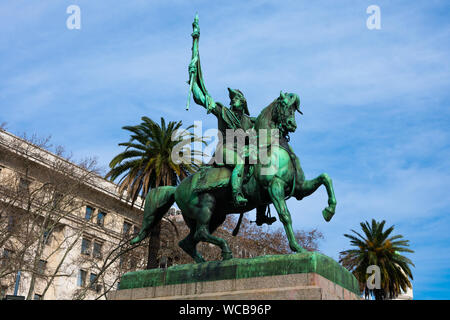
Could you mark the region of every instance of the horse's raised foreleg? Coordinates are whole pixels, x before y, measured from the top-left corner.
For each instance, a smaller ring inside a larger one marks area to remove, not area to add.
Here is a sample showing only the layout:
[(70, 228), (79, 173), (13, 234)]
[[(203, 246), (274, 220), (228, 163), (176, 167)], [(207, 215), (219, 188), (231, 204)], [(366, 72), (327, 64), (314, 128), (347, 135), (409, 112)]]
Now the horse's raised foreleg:
[(269, 188), (269, 193), (272, 201), (276, 209), (280, 219), (284, 227), (288, 240), (290, 248), (295, 252), (305, 252), (306, 250), (300, 246), (295, 238), (294, 232), (292, 226), (292, 221), (291, 216), (286, 204), (285, 199), (285, 183), (279, 178), (275, 177), (272, 181)]
[(325, 173), (324, 173), (314, 179), (310, 180), (305, 180), (301, 186), (299, 191), (296, 191), (295, 197), (299, 200), (303, 199), (303, 198), (308, 196), (315, 192), (321, 185), (324, 185), (327, 191), (328, 197), (328, 207), (323, 210), (322, 213), (324, 218), (327, 222), (331, 220), (335, 212), (336, 205), (337, 203), (335, 197), (334, 190), (331, 178)]

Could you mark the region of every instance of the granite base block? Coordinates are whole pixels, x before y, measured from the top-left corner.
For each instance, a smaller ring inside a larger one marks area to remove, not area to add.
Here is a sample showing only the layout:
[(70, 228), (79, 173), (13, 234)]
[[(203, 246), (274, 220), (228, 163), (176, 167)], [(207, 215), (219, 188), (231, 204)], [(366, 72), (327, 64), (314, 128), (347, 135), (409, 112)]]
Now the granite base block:
[(308, 252), (299, 254), (275, 255), (244, 259), (234, 259), (223, 261), (214, 261), (197, 264), (179, 265), (164, 269), (145, 270), (127, 273), (122, 277), (119, 290), (110, 293), (108, 298), (114, 300), (182, 299), (213, 300), (217, 299), (226, 300), (317, 300), (342, 299), (347, 300), (360, 299), (359, 286), (355, 277), (348, 271), (331, 258), (315, 252)]

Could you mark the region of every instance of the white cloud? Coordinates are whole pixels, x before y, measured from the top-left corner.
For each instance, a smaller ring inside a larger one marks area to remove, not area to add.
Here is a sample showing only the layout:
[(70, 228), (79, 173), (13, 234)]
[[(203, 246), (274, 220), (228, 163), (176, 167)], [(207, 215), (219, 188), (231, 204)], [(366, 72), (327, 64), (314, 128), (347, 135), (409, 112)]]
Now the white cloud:
[[(192, 102), (190, 112), (184, 111), (187, 95), (187, 68), (191, 54), (191, 25), (195, 11), (199, 12), (201, 29), (200, 54), (207, 88), (215, 100), (229, 104), (226, 87), (239, 88), (246, 94), (251, 112), (255, 115), (278, 95), (280, 90), (295, 92), (300, 95), (305, 115), (298, 118), (299, 130), (290, 138), (308, 179), (325, 171), (334, 179), (338, 204), (336, 215), (330, 223), (324, 222), (320, 212), (326, 205), (326, 192), (322, 187), (312, 196), (300, 202), (288, 200), (296, 228), (319, 228), (327, 238), (321, 243), (324, 252), (335, 258), (348, 243), (342, 234), (359, 227), (359, 222), (373, 218), (386, 219), (388, 224), (395, 224), (415, 245), (429, 233), (434, 241), (414, 254), (423, 269), (434, 270), (429, 252), (440, 252), (448, 239), (433, 222), (445, 213), (448, 206), (449, 157), (448, 112), (450, 77), (449, 23), (438, 13), (445, 4), (440, 2), (420, 3), (381, 1), (382, 30), (369, 32), (365, 25), (367, 2), (341, 1), (337, 2), (259, 1), (218, 3), (206, 1), (184, 2), (161, 2), (133, 1), (113, 4), (103, 1), (78, 1), (82, 11), (82, 28), (79, 33), (65, 29), (66, 3), (11, 1), (0, 4), (0, 73), (0, 106), (2, 119), (16, 132), (35, 131), (42, 135), (52, 134), (56, 144), (62, 144), (79, 156), (97, 154), (105, 166), (118, 150), (117, 144), (128, 138), (122, 126), (139, 122), (141, 116), (146, 115), (157, 120), (162, 116), (169, 120), (183, 120), (185, 126), (201, 119), (205, 130), (216, 125), (216, 120)], [(421, 221), (426, 228), (412, 228), (414, 221)], [(450, 261), (447, 256), (441, 256), (441, 264)], [(447, 219), (441, 224), (449, 227)]]

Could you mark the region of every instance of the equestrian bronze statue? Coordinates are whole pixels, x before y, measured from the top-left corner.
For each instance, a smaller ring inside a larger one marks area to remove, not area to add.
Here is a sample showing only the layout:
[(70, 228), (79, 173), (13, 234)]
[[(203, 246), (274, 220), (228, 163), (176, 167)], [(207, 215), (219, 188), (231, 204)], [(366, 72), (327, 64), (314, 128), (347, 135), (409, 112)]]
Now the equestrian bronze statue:
[[(301, 113), (299, 96), (294, 93), (280, 93), (256, 118), (250, 117), (246, 99), (241, 91), (236, 89), (229, 89), (230, 108), (213, 100), (206, 90), (202, 75), (198, 50), (200, 31), (198, 24), (198, 15), (193, 23), (193, 36), (192, 58), (189, 68), (189, 96), (193, 95), (194, 101), (216, 117), (221, 138), (210, 163), (202, 167), (198, 172), (187, 177), (177, 186), (169, 186), (154, 188), (147, 195), (145, 200), (143, 224), (140, 232), (130, 243), (135, 244), (145, 239), (154, 225), (158, 223), (173, 204), (176, 203), (190, 231), (186, 238), (179, 242), (180, 247), (197, 262), (204, 262), (203, 256), (195, 249), (199, 242), (206, 242), (220, 246), (223, 260), (232, 258), (232, 253), (227, 241), (212, 234), (223, 223), (228, 214), (240, 214), (237, 231), (243, 214), (256, 208), (258, 225), (270, 224), (276, 219), (265, 216), (265, 209), (272, 203), (283, 225), (292, 251), (297, 252), (305, 251), (295, 239), (290, 212), (285, 201), (292, 196), (300, 200), (315, 192), (321, 185), (325, 186), (328, 196), (328, 205), (322, 212), (324, 219), (329, 222), (335, 213), (336, 203), (332, 182), (329, 176), (325, 173), (312, 180), (306, 180), (298, 158), (289, 144), (289, 134), (297, 130), (296, 112)], [(242, 140), (238, 137), (243, 134)]]

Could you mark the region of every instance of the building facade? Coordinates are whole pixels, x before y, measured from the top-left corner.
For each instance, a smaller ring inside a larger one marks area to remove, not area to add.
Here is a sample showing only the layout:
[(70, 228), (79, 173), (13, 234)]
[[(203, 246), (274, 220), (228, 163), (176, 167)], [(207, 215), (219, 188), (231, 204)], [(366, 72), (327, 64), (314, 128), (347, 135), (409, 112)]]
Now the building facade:
[(142, 250), (138, 249), (131, 250), (119, 256), (119, 252), (125, 248), (130, 237), (139, 231), (142, 217), (141, 203), (137, 202), (133, 207), (119, 196), (116, 190), (116, 185), (99, 176), (88, 163), (77, 165), (61, 156), (25, 139), (16, 136), (0, 129), (0, 299), (5, 296), (15, 294), (30, 299), (104, 299), (107, 291), (116, 289), (121, 274), (139, 267), (143, 263)]
[[(60, 300), (75, 299), (105, 299), (109, 291), (117, 289), (121, 276), (127, 271), (146, 269), (147, 252), (146, 241), (136, 248), (130, 248), (129, 240), (140, 231), (143, 213), (142, 204), (139, 198), (133, 207), (118, 194), (116, 185), (102, 178), (89, 161), (77, 165), (57, 152), (51, 152), (44, 146), (45, 142), (19, 137), (0, 129), (0, 299), (8, 295), (16, 295), (31, 299)], [(263, 233), (244, 218), (239, 235), (232, 238), (231, 233), (237, 222), (227, 219), (224, 225), (216, 231), (217, 235), (226, 239), (236, 258), (248, 258), (269, 254), (283, 254), (289, 252), (283, 233)], [(171, 208), (162, 223), (158, 260), (161, 268), (193, 262), (191, 258), (179, 248), (178, 243), (189, 231), (178, 208)], [(219, 247), (206, 243), (199, 243), (197, 248), (207, 260), (221, 260), (221, 253)]]

